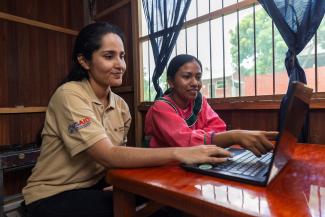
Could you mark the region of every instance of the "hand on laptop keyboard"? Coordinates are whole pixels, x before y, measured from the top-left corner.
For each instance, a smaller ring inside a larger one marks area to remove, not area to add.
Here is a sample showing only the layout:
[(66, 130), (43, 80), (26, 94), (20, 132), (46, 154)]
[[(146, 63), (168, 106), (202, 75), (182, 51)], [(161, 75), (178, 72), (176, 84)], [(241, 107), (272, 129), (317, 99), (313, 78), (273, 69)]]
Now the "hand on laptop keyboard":
[(240, 130), (232, 130), (224, 132), (213, 134), (212, 143), (217, 145), (217, 146), (225, 148), (235, 144), (237, 144), (248, 150), (249, 150), (259, 157), (264, 154), (265, 154), (273, 149), (274, 147), (273, 143), (269, 140), (274, 140), (278, 137), (278, 132), (272, 131), (260, 131)]
[(228, 158), (232, 156), (231, 152), (219, 147), (217, 147), (214, 145), (199, 145), (201, 146), (196, 146), (184, 148), (179, 148), (175, 149), (175, 154), (178, 161), (188, 164), (199, 163), (218, 163), (225, 162)]
[(259, 157), (265, 154), (273, 149), (274, 147), (273, 143), (269, 140), (275, 140), (278, 134), (278, 132), (272, 131), (258, 131), (238, 130), (233, 130), (234, 132), (234, 141), (237, 145), (238, 144), (244, 148), (249, 150)]

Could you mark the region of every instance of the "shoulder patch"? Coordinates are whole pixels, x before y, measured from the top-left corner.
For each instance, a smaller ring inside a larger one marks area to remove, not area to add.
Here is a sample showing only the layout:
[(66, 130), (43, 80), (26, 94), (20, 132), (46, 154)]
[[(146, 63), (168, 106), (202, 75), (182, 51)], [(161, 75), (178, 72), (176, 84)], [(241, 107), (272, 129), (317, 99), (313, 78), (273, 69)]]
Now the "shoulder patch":
[(91, 118), (90, 117), (86, 117), (82, 119), (69, 125), (68, 128), (68, 132), (72, 134), (73, 133), (79, 130), (80, 129), (90, 126), (91, 122)]

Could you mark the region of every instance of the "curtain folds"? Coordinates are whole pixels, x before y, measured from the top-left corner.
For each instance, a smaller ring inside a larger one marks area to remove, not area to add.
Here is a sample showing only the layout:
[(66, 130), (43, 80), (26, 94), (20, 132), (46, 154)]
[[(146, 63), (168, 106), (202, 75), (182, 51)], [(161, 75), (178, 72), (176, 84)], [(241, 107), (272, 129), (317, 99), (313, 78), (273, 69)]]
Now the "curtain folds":
[[(322, 20), (325, 12), (325, 1), (323, 0), (258, 0), (263, 7), (271, 17), (288, 47), (285, 60), (285, 64), (289, 78), (288, 93), (290, 84), (293, 81), (299, 81), (306, 84), (307, 83), (305, 73), (299, 63), (297, 56), (304, 48), (314, 35)], [(282, 100), (280, 110), (279, 130), (282, 130), (284, 119), (284, 109), (287, 98), (287, 93)], [(300, 142), (306, 142), (308, 134), (306, 124), (300, 138)]]
[(180, 31), (184, 22), (186, 14), (190, 5), (191, 0), (142, 0), (143, 4), (144, 12), (146, 17), (151, 45), (152, 47), (153, 55), (155, 63), (155, 67), (154, 72), (152, 76), (152, 81), (157, 94), (156, 93), (156, 98), (162, 96), (163, 92), (159, 84), (159, 79), (163, 72), (163, 71), (167, 64), (174, 47)]

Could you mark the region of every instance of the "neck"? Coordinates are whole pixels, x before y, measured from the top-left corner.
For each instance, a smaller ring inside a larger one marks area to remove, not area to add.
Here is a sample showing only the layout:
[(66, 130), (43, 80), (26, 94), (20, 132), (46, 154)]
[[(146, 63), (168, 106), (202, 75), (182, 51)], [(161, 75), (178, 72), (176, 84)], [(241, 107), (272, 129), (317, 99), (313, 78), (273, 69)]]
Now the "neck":
[(176, 103), (176, 105), (182, 109), (184, 109), (188, 107), (190, 102), (189, 100), (182, 98), (181, 98), (173, 93), (172, 93), (169, 95), (172, 100)]
[(110, 87), (108, 86), (101, 86), (96, 83), (97, 82), (92, 82), (92, 80), (89, 81), (92, 88), (95, 94), (99, 100), (103, 103), (105, 107), (108, 105), (108, 96), (110, 92)]

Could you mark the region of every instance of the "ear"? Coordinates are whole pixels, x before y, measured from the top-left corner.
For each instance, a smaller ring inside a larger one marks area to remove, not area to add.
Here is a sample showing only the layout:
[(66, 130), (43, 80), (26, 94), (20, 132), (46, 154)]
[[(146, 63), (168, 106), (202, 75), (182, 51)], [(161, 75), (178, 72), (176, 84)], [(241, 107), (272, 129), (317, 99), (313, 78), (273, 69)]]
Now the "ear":
[(172, 80), (168, 79), (167, 81), (170, 88), (174, 88), (174, 82)]
[(80, 54), (77, 58), (79, 63), (85, 70), (89, 70), (90, 68), (88, 61), (86, 60), (84, 56)]

